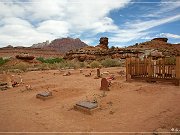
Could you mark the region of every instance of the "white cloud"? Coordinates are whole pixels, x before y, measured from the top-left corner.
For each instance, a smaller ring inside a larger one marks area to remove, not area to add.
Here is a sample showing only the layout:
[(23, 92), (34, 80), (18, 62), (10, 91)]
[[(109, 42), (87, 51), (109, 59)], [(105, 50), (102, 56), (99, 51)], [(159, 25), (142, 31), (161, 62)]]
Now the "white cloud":
[[(129, 22), (124, 25), (125, 29), (120, 29), (114, 33), (117, 33), (113, 35), (110, 39), (111, 41), (116, 42), (126, 42), (130, 41), (135, 40), (142, 37), (149, 37), (148, 34), (152, 32), (148, 29), (150, 29), (157, 26), (167, 23), (169, 23), (175, 21), (180, 20), (180, 15), (177, 15), (173, 16), (160, 19), (156, 19), (148, 21), (139, 20), (135, 21), (134, 20), (130, 22)], [(168, 34), (164, 34), (164, 35), (158, 35), (161, 36), (168, 36), (170, 38), (174, 38), (179, 36), (177, 36)]]
[(180, 39), (180, 35), (173, 34), (169, 33), (160, 33), (159, 36), (164, 37), (176, 39)]
[(55, 37), (48, 33), (46, 33), (38, 32), (35, 27), (28, 22), (28, 21), (17, 18), (7, 18), (1, 21), (5, 24), (0, 27), (0, 43), (5, 45), (9, 44), (14, 45), (22, 45), (27, 46), (28, 44), (31, 45), (33, 44), (31, 43), (42, 42), (49, 39), (50, 40), (54, 39)]
[(44, 33), (51, 34), (57, 37), (59, 36), (63, 37), (68, 35), (69, 31), (68, 30), (69, 28), (68, 23), (67, 23), (63, 21), (47, 20), (49, 21), (45, 21), (39, 24), (39, 27), (37, 27), (37, 31)]
[(175, 21), (180, 20), (180, 15), (176, 15), (174, 16), (167, 17), (160, 19), (156, 19), (148, 21), (138, 20), (139, 21), (135, 21), (132, 23), (131, 21), (131, 24), (127, 23), (126, 26), (127, 27), (131, 29), (137, 29), (138, 31), (142, 31), (147, 30), (154, 27), (167, 23), (169, 23)]
[(178, 0), (161, 0), (156, 6), (153, 13), (152, 12), (152, 11), (149, 12), (144, 15), (144, 17), (154, 17), (152, 18), (157, 17), (161, 17), (165, 15), (166, 14), (170, 14), (168, 13), (172, 14), (172, 11), (175, 11), (180, 8), (180, 1)]
[[(92, 0), (94, 1), (86, 0), (30, 0), (26, 2), (19, 2), (22, 0), (8, 0), (8, 2), (0, 2), (0, 46), (5, 46), (9, 44), (16, 45), (26, 45), (28, 46), (38, 42), (42, 42), (47, 40), (51, 40), (56, 38), (69, 36), (74, 35), (74, 37), (83, 39), (89, 43), (93, 43), (94, 38), (97, 34), (107, 32), (111, 35), (110, 42), (116, 42), (118, 43), (132, 41), (142, 37), (149, 37), (150, 29), (160, 25), (175, 21), (180, 20), (180, 14), (175, 14), (169, 15), (164, 14), (162, 19), (157, 16), (156, 19), (152, 19), (147, 21), (141, 20), (132, 20), (124, 24), (120, 24), (117, 26), (112, 19), (108, 16), (110, 12), (115, 9), (120, 9), (125, 7), (132, 0)], [(165, 1), (161, 1), (158, 11), (156, 10), (151, 11), (152, 15), (160, 15), (176, 9), (180, 7), (180, 3), (169, 3), (161, 4)], [(169, 33), (164, 33), (164, 35), (173, 38), (179, 38), (178, 35), (173, 35)]]
[(25, 10), (21, 5), (15, 4), (10, 0), (8, 2), (4, 3), (5, 2), (0, 2), (0, 18), (5, 17), (20, 17), (24, 16), (25, 12)]
[(8, 0), (8, 2), (0, 2), (0, 20), (1, 18), (0, 25), (0, 38), (3, 40), (0, 40), (0, 45), (4, 46), (10, 43), (16, 45), (20, 43), (23, 44), (30, 45), (36, 42), (42, 42), (42, 39), (49, 40), (55, 38), (71, 35), (73, 33), (81, 36), (84, 32), (88, 31), (90, 34), (94, 35), (98, 33), (106, 32), (110, 32), (119, 29), (114, 23), (112, 19), (108, 17), (109, 12), (115, 9), (119, 9), (125, 7), (131, 0), (95, 0), (97, 1), (82, 0), (30, 0), (26, 2), (20, 2), (20, 0)]

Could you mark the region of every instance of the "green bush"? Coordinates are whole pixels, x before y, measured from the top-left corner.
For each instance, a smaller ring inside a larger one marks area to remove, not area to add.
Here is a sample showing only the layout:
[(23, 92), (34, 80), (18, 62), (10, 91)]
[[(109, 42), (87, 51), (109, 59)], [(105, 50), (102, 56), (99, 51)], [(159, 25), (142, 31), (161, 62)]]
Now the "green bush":
[(51, 64), (64, 62), (64, 59), (62, 58), (51, 58), (45, 59), (42, 57), (38, 57), (40, 58), (35, 58), (38, 60), (42, 62), (43, 63), (47, 63)]
[(101, 63), (97, 61), (94, 61), (90, 63), (90, 67), (93, 68), (99, 68), (101, 64)]
[(107, 67), (114, 67), (121, 66), (122, 65), (120, 61), (116, 59), (112, 59), (108, 58), (106, 59), (101, 62), (102, 66)]
[(9, 59), (3, 59), (1, 56), (0, 59), (0, 65), (2, 65), (9, 61)]

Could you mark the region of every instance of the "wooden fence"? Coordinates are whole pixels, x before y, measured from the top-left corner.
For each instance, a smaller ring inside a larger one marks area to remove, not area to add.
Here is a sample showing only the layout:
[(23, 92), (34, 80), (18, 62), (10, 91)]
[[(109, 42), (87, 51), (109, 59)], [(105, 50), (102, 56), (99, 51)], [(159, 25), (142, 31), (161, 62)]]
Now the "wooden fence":
[[(176, 57), (173, 62), (173, 58), (164, 58), (157, 60), (152, 60), (152, 58), (145, 58), (142, 60), (139, 58), (126, 58), (126, 80), (128, 81), (131, 79), (143, 79), (147, 81), (170, 81), (179, 86), (180, 76), (180, 56), (176, 56)], [(167, 61), (170, 60), (172, 61)]]

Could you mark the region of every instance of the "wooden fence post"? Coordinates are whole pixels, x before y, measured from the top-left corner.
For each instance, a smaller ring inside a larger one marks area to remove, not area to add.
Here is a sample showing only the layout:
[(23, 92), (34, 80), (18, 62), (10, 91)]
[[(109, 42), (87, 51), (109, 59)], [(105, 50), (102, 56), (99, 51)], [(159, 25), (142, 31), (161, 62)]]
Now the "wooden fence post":
[(179, 87), (180, 83), (179, 80), (180, 82), (180, 56), (176, 56), (176, 65), (175, 72), (177, 81), (176, 85), (178, 85)]
[(130, 66), (131, 59), (130, 58), (126, 58), (126, 81), (130, 81), (131, 77), (130, 73), (131, 73), (130, 69), (131, 71)]
[(152, 58), (150, 58), (152, 57), (148, 58), (148, 66), (147, 64), (148, 77), (152, 77), (153, 72), (152, 69)]
[(162, 77), (165, 78), (165, 57), (163, 57), (162, 62)]

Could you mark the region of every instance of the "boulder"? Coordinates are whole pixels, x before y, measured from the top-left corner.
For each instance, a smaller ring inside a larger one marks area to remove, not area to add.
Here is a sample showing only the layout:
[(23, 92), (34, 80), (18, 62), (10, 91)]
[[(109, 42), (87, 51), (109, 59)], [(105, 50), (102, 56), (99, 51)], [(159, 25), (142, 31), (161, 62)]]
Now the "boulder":
[(153, 40), (157, 41), (167, 42), (168, 40), (168, 38), (156, 38), (152, 39), (153, 42)]

